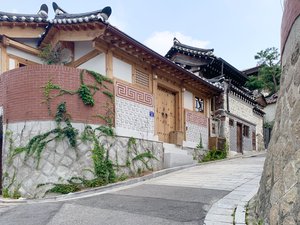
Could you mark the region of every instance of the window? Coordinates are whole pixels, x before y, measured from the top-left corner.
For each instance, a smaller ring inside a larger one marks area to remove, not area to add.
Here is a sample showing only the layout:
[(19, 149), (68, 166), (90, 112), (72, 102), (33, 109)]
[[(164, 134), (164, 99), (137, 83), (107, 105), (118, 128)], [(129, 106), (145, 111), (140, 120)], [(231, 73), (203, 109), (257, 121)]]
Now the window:
[(243, 134), (245, 137), (249, 137), (249, 126), (244, 125), (243, 128)]
[(212, 134), (216, 134), (216, 124), (214, 123), (212, 123)]
[(204, 110), (204, 103), (203, 99), (199, 98), (200, 97), (195, 97), (195, 111), (198, 112), (203, 112)]
[(233, 119), (229, 119), (229, 124), (230, 126), (234, 126), (234, 120)]

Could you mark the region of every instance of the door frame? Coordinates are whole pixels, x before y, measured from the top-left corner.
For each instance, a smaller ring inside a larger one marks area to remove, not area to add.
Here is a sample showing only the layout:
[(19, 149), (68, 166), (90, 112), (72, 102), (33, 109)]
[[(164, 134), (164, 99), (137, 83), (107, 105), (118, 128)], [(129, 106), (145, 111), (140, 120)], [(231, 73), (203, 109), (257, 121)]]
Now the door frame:
[[(237, 153), (242, 153), (243, 155), (243, 124), (238, 122), (237, 121), (237, 126), (236, 124), (237, 130), (237, 138), (236, 136), (237, 144)], [(240, 129), (240, 133), (239, 131)], [(240, 146), (239, 144), (240, 142)]]
[[(155, 86), (153, 89), (155, 100), (157, 97), (157, 91), (159, 87), (160, 87), (175, 94), (175, 131), (182, 131), (183, 125), (184, 125), (183, 116), (183, 112), (182, 95), (182, 91), (180, 87), (173, 84), (172, 83), (165, 80), (158, 79), (154, 84)], [(156, 118), (155, 120), (155, 135), (157, 135), (158, 130), (158, 126)], [(154, 111), (156, 112), (157, 107), (156, 102), (158, 101), (155, 101), (155, 106)]]

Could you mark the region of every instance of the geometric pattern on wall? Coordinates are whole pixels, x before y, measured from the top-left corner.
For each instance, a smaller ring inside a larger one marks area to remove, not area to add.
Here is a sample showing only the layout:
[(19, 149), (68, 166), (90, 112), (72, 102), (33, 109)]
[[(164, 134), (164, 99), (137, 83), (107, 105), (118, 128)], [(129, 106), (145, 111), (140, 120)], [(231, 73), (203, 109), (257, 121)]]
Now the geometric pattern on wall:
[(200, 113), (198, 112), (196, 112), (185, 110), (186, 118), (186, 122), (192, 123), (196, 125), (201, 126), (207, 127), (208, 125), (208, 118), (207, 118)]
[(197, 145), (200, 141), (200, 137), (201, 135), (202, 143), (204, 148), (208, 148), (208, 128), (201, 126), (196, 125), (188, 122), (187, 124), (186, 122), (186, 141), (191, 142), (197, 143)]
[(149, 93), (138, 90), (131, 87), (125, 84), (118, 82), (116, 82), (116, 89), (115, 87), (116, 92), (116, 96), (121, 98), (125, 99), (141, 104), (151, 107), (153, 107), (153, 95), (149, 94)]
[[(115, 119), (116, 123), (115, 124), (116, 128), (122, 128), (134, 131), (140, 132), (145, 134), (146, 133), (150, 135), (154, 135), (154, 117), (151, 117), (149, 114), (150, 111), (153, 111), (153, 107), (146, 106), (129, 100), (117, 97), (115, 99)], [(128, 135), (130, 136), (129, 132)]]

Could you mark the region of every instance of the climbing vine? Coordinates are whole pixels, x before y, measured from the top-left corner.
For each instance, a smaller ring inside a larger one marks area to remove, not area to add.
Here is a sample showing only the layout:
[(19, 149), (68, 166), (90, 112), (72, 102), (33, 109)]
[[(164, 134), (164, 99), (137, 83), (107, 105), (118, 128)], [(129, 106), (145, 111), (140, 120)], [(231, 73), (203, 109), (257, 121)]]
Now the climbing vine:
[[(81, 99), (85, 105), (93, 107), (95, 103), (95, 101), (94, 97), (95, 93), (103, 88), (106, 89), (102, 91), (102, 93), (109, 97), (112, 101), (113, 95), (108, 89), (104, 82), (113, 83), (112, 80), (96, 72), (88, 70), (82, 70), (80, 73), (80, 85), (77, 90), (68, 90), (64, 89), (58, 85), (53, 83), (50, 79), (44, 87), (43, 85), (45, 99), (44, 103), (46, 103), (48, 110), (50, 116), (51, 114), (51, 100), (59, 96), (66, 95), (64, 94), (73, 95), (78, 94), (78, 95)], [(88, 74), (94, 78), (95, 82), (93, 85), (85, 84), (84, 79), (84, 74)], [(53, 91), (56, 91), (56, 94), (52, 94)]]
[[(31, 138), (25, 146), (14, 147), (13, 144), (12, 134), (6, 135), (9, 139), (9, 161), (12, 161), (15, 156), (25, 152), (25, 161), (30, 157), (36, 158), (36, 167), (38, 169), (42, 153), (50, 142), (67, 139), (69, 144), (72, 148), (76, 149), (78, 144), (78, 140), (86, 144), (91, 146), (92, 161), (93, 163), (92, 169), (86, 169), (93, 174), (94, 179), (87, 179), (84, 177), (73, 177), (67, 180), (63, 183), (46, 183), (38, 185), (38, 187), (49, 185), (53, 186), (46, 192), (52, 192), (65, 194), (86, 188), (100, 186), (128, 178), (124, 173), (119, 176), (115, 173), (122, 167), (126, 167), (131, 171), (131, 175), (141, 175), (144, 167), (148, 170), (153, 170), (150, 164), (151, 160), (158, 160), (148, 148), (145, 152), (139, 153), (136, 139), (132, 138), (128, 140), (125, 165), (119, 165), (117, 151), (116, 154), (116, 163), (111, 162), (109, 151), (113, 144), (104, 144), (101, 140), (110, 138), (114, 140), (115, 136), (113, 127), (114, 115), (114, 109), (111, 103), (113, 100), (113, 95), (105, 84), (105, 82), (113, 83), (110, 79), (98, 73), (91, 71), (85, 70), (80, 72), (80, 85), (77, 90), (67, 90), (54, 83), (50, 80), (45, 84), (43, 92), (49, 113), (51, 116), (51, 100), (62, 95), (73, 95), (77, 94), (85, 105), (92, 107), (95, 105), (95, 101), (94, 96), (97, 91), (102, 91), (102, 93), (108, 97), (109, 101), (106, 101), (103, 106), (106, 110), (105, 115), (94, 115), (104, 121), (106, 125), (93, 128), (87, 125), (81, 134), (72, 125), (71, 120), (71, 116), (67, 111), (67, 106), (66, 102), (62, 102), (57, 106), (54, 118), (56, 124), (55, 128), (47, 132), (39, 134)], [(95, 83), (91, 85), (84, 82), (84, 74), (88, 74), (93, 77)], [(7, 192), (12, 185), (11, 183), (5, 190), (9, 195), (18, 196), (18, 192), (12, 193)], [(14, 173), (13, 183), (16, 176)]]
[(47, 183), (38, 185), (38, 187), (49, 185), (54, 186), (46, 192), (60, 193), (64, 194), (81, 190), (81, 189), (86, 188), (101, 186), (117, 181), (117, 177), (115, 173), (114, 166), (112, 162), (109, 158), (108, 152), (103, 144), (101, 144), (99, 140), (101, 136), (108, 137), (113, 137), (115, 136), (112, 128), (104, 125), (94, 129), (89, 125), (85, 127), (85, 128), (81, 135), (81, 140), (85, 143), (91, 142), (93, 146), (91, 151), (92, 153), (93, 166), (93, 170), (88, 170), (94, 175), (94, 179), (89, 180), (83, 177), (73, 177), (65, 182), (68, 183)]
[[(126, 166), (130, 168), (131, 168), (131, 165), (134, 164), (139, 161), (140, 162), (147, 168), (145, 169), (152, 171), (153, 169), (149, 164), (151, 159), (152, 160), (158, 160), (149, 149), (146, 149), (146, 151), (141, 153), (138, 152), (137, 143), (135, 138), (131, 137), (132, 138), (129, 138), (127, 146), (127, 153)], [(139, 167), (137, 169), (138, 174), (140, 174), (144, 171), (141, 170), (143, 169)]]
[(8, 184), (3, 188), (2, 192), (2, 196), (5, 198), (10, 198), (17, 199), (21, 197), (21, 195), (19, 191), (20, 187), (20, 184), (16, 185), (16, 187), (12, 190), (14, 191), (10, 191), (10, 189), (13, 185), (15, 182), (16, 176), (16, 172), (15, 170), (11, 179), (6, 171), (3, 175), (3, 182)]
[[(67, 138), (71, 147), (76, 148), (77, 142), (78, 130), (73, 127), (70, 121), (70, 117), (67, 113), (66, 107), (66, 103), (64, 102), (58, 105), (57, 110), (55, 117), (55, 121), (57, 125), (57, 127), (45, 133), (36, 135), (30, 140), (26, 146), (22, 146), (15, 148), (10, 149), (10, 161), (15, 156), (20, 153), (25, 152), (26, 155), (25, 160), (27, 160), (30, 156), (34, 156), (37, 161), (36, 166), (38, 169), (42, 151), (44, 150), (48, 143), (54, 140)], [(62, 126), (62, 122), (64, 122), (64, 127)]]

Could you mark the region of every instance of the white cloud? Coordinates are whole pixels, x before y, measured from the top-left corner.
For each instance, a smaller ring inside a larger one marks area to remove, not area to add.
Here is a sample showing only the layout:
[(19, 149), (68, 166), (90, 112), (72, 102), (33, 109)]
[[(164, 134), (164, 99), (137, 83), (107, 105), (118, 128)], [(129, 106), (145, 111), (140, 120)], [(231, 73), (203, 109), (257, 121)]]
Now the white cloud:
[(113, 26), (118, 28), (118, 29), (123, 31), (127, 29), (127, 24), (123, 21), (125, 20), (122, 20), (112, 15), (108, 20), (109, 23)]
[(152, 34), (149, 38), (144, 41), (144, 44), (148, 46), (150, 48), (162, 55), (165, 55), (172, 46), (173, 44), (173, 38), (176, 37), (181, 43), (189, 45), (194, 47), (205, 48), (206, 48), (209, 43), (209, 41), (198, 40), (193, 38), (189, 36), (187, 36), (179, 32), (161, 31), (163, 32), (156, 32)]

